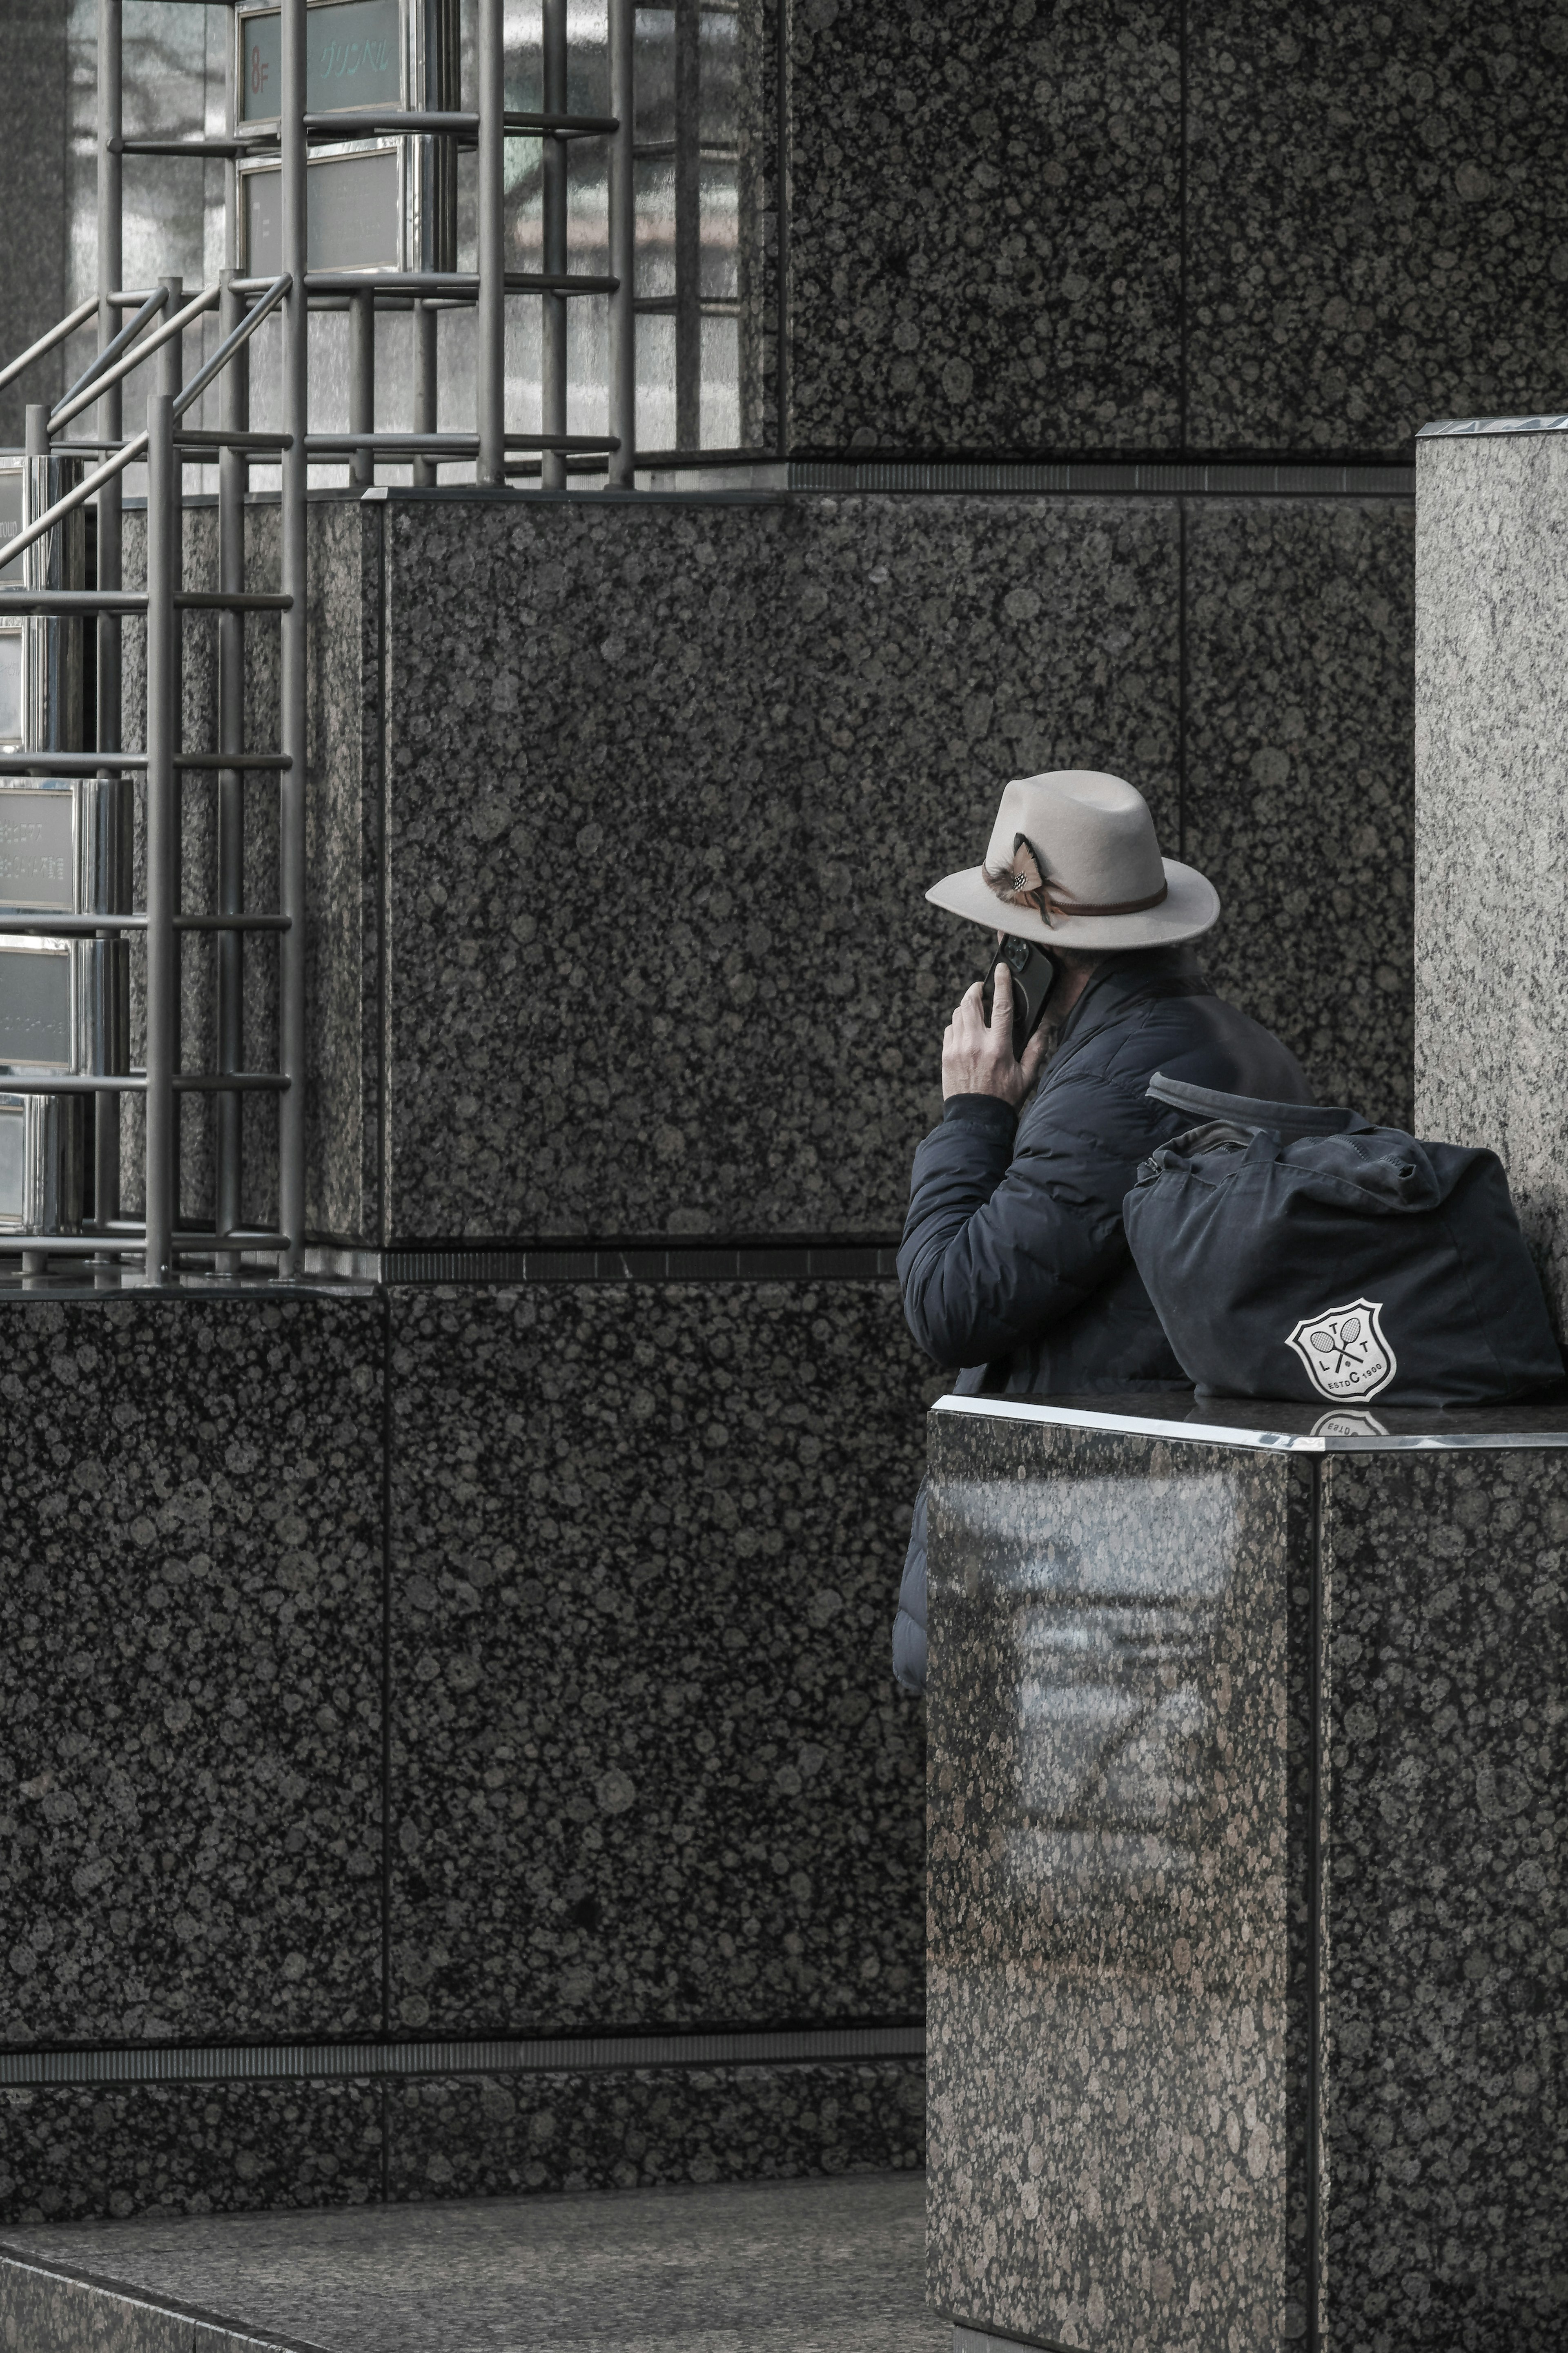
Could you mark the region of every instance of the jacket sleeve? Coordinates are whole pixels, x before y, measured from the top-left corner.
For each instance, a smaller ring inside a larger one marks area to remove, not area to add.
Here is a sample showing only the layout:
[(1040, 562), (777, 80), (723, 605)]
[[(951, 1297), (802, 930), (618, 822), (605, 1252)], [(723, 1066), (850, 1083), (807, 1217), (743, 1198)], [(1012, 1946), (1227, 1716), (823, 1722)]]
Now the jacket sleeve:
[(1128, 1254), (1121, 1206), (1150, 1143), (1144, 1078), (1127, 1082), (1098, 1075), (1037, 1099), (1020, 1131), (1011, 1110), (997, 1098), (964, 1095), (949, 1100), (942, 1123), (918, 1148), (898, 1266), (907, 1323), (919, 1344), (941, 1366), (982, 1365), (1077, 1308), (1106, 1282)]

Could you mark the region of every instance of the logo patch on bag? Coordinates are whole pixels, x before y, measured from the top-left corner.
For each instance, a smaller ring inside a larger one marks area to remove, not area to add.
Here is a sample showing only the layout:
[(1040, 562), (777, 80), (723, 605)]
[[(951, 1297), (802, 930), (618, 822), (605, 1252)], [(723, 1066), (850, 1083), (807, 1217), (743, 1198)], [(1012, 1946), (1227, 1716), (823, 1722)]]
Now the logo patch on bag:
[(1287, 1342), (1299, 1355), (1316, 1390), (1331, 1401), (1370, 1398), (1384, 1389), (1394, 1377), (1397, 1363), (1378, 1323), (1382, 1303), (1362, 1299), (1299, 1322)]

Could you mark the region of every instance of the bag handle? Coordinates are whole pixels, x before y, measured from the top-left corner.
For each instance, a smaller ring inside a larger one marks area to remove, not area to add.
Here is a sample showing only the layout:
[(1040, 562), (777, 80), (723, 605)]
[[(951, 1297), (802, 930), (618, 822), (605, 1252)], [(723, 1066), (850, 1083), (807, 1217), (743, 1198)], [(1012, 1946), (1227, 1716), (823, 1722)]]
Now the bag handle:
[(1149, 1079), (1147, 1097), (1205, 1120), (1220, 1120), (1251, 1131), (1274, 1133), (1283, 1143), (1311, 1136), (1323, 1136), (1366, 1128), (1367, 1124), (1352, 1109), (1245, 1098), (1155, 1073)]

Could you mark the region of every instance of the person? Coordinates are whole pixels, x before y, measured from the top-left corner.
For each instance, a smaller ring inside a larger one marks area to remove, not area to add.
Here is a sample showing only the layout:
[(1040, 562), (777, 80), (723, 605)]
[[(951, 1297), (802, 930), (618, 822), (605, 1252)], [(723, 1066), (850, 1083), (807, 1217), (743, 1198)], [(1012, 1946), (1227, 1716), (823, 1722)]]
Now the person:
[[(947, 876), (926, 893), (929, 901), (1002, 938), (1012, 934), (1045, 945), (1058, 968), (1041, 1027), (1015, 1058), (1011, 972), (998, 961), (989, 1024), (978, 980), (956, 1008), (942, 1044), (942, 1120), (917, 1148), (898, 1268), (906, 1319), (918, 1344), (942, 1367), (959, 1367), (958, 1392), (992, 1396), (1180, 1388), (1185, 1381), (1129, 1252), (1121, 1209), (1142, 1162), (1193, 1120), (1145, 1094), (1154, 1072), (1239, 1095), (1307, 1103), (1312, 1097), (1294, 1055), (1265, 1029), (1216, 995), (1201, 975), (1193, 945), (1219, 916), (1218, 893), (1197, 871), (1161, 855), (1148, 804), (1131, 783), (1102, 773), (1068, 769), (1007, 783), (983, 864)], [(927, 1487), (923, 1482), (915, 1506), (893, 1637), (895, 1674), (908, 1689), (924, 1689)]]

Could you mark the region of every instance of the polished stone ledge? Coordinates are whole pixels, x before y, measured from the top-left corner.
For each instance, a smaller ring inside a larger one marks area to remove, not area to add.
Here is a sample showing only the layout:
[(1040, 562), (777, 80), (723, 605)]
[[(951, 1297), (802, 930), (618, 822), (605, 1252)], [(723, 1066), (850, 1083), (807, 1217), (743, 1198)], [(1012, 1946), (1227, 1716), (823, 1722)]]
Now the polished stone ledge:
[(1422, 1451), (1538, 1449), (1568, 1446), (1568, 1398), (1494, 1408), (1412, 1410), (1332, 1408), (1317, 1414), (1311, 1407), (1258, 1399), (1199, 1399), (1189, 1390), (1159, 1393), (1070, 1398), (1026, 1398), (951, 1395), (936, 1399), (931, 1410), (1068, 1429), (1215, 1444), (1304, 1455)]
[(1417, 440), (1559, 433), (1568, 431), (1568, 415), (1556, 414), (1442, 420), (1426, 425), (1416, 436)]

